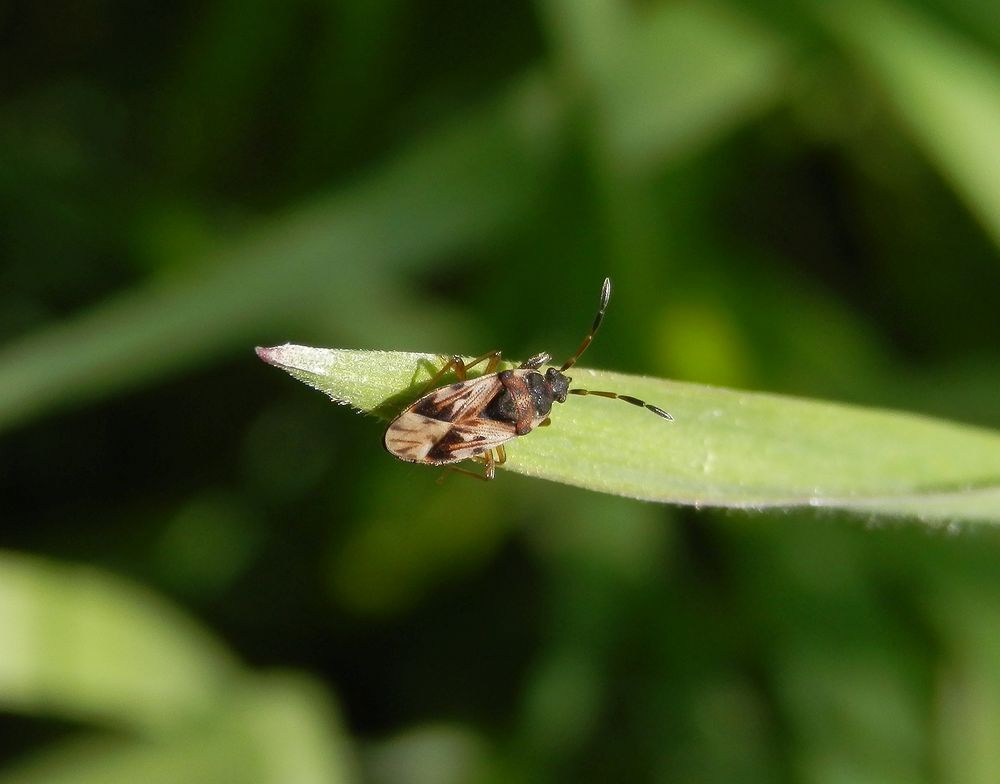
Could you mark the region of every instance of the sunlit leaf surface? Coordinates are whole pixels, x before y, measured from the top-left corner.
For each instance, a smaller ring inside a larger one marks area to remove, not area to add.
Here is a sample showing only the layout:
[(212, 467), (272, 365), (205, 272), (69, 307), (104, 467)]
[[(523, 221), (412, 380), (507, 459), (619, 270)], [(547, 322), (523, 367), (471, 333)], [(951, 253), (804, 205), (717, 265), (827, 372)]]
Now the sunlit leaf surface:
[[(973, 519), (1000, 521), (1000, 434), (905, 413), (877, 410), (585, 369), (573, 368), (574, 386), (619, 392), (650, 401), (670, 411), (675, 421), (667, 422), (637, 408), (607, 399), (572, 397), (552, 414), (553, 425), (508, 443), (508, 470), (604, 492), (661, 502), (730, 507), (808, 506), (858, 509), (873, 513), (915, 516), (926, 520)], [(443, 357), (422, 354), (333, 350), (290, 345), (257, 350), (261, 358), (343, 403), (387, 419), (417, 397)], [(372, 432), (373, 443), (378, 443), (382, 433)]]

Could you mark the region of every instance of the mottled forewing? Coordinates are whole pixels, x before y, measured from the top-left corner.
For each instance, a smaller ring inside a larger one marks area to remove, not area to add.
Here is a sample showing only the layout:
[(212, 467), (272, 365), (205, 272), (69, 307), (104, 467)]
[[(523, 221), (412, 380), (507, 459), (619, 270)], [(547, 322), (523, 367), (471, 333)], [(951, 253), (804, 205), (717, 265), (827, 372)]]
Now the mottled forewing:
[(483, 409), (503, 387), (494, 373), (474, 380), (456, 383), (430, 392), (399, 415), (389, 426), (385, 435), (385, 447), (391, 453), (404, 461), (434, 464), (451, 463), (477, 457), (515, 437), (514, 424), (486, 419), (481, 416)]

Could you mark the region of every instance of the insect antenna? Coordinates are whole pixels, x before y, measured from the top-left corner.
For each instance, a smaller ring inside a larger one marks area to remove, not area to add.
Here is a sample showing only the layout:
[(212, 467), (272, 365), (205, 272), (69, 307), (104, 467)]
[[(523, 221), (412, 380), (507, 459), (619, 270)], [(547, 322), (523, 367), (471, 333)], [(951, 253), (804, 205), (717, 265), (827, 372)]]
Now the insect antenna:
[(583, 340), (577, 351), (561, 366), (560, 372), (564, 372), (574, 365), (579, 358), (591, 343), (603, 320), (610, 296), (611, 290), (611, 284), (610, 279), (606, 277), (602, 286), (600, 298), (600, 305), (591, 328)]
[[(591, 328), (576, 352), (563, 364), (559, 371), (561, 373), (572, 367), (590, 344), (602, 323), (610, 297), (611, 289), (611, 283), (609, 278), (605, 278), (601, 290), (599, 310), (596, 315)], [(568, 390), (568, 393), (582, 396), (591, 395), (620, 400), (645, 409), (667, 420), (673, 420), (672, 415), (660, 408), (634, 397), (613, 392), (573, 388)]]
[(636, 406), (644, 408), (661, 417), (668, 420), (673, 420), (672, 415), (660, 408), (634, 397), (607, 391), (599, 391), (576, 388), (568, 390), (569, 394), (574, 394), (583, 396), (592, 395), (621, 400)]

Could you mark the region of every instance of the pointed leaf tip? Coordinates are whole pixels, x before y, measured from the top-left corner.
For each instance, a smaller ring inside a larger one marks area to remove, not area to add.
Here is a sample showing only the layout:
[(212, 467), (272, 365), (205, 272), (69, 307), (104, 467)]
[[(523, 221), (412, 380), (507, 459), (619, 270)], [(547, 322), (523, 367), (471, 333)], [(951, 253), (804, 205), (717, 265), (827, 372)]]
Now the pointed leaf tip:
[[(747, 508), (806, 506), (851, 509), (870, 515), (913, 516), (925, 521), (980, 520), (1000, 523), (1000, 433), (909, 414), (732, 390), (580, 368), (572, 372), (584, 388), (613, 390), (636, 400), (661, 402), (679, 420), (672, 427), (653, 427), (648, 413), (615, 403), (567, 403), (553, 426), (507, 443), (507, 470), (609, 493), (662, 502)], [(445, 360), (442, 355), (316, 348), (288, 344), (257, 350), (262, 359), (339, 402), (388, 421), (418, 397)]]

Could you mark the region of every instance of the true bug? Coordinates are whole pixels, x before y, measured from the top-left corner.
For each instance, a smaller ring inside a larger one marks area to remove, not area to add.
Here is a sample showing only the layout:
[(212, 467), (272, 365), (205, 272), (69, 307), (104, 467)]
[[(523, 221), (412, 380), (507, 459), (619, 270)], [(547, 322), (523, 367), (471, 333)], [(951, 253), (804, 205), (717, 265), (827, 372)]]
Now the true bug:
[[(633, 397), (612, 392), (570, 388), (571, 378), (565, 375), (591, 343), (603, 320), (611, 292), (610, 278), (605, 278), (601, 291), (599, 309), (590, 329), (575, 353), (558, 368), (550, 367), (543, 374), (537, 371), (552, 359), (548, 353), (542, 352), (526, 360), (518, 368), (496, 372), (501, 359), (501, 351), (487, 353), (466, 364), (460, 356), (454, 355), (430, 380), (425, 394), (396, 417), (386, 429), (384, 443), (387, 450), (402, 461), (432, 465), (446, 465), (469, 459), (483, 463), (484, 471), (480, 474), (454, 467), (450, 468), (486, 480), (494, 479), (495, 466), (507, 461), (503, 443), (550, 423), (549, 416), (553, 402), (564, 403), (569, 394), (599, 396), (618, 399), (643, 408), (667, 420), (674, 419), (667, 411)], [(468, 381), (467, 370), (486, 361), (485, 374)], [(435, 389), (442, 378), (452, 369), (459, 380), (455, 383)]]

